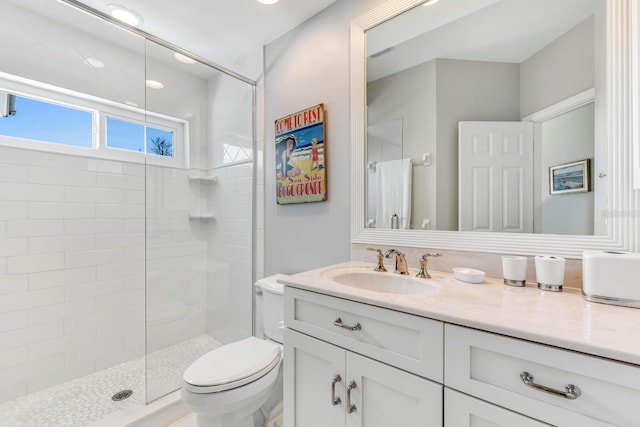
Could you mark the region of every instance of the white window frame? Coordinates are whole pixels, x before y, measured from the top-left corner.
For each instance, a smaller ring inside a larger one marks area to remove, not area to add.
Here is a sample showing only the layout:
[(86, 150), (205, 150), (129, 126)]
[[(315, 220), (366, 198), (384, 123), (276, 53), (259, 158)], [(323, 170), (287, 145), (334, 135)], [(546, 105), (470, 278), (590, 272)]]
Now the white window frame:
[[(0, 72), (0, 91), (36, 100), (92, 113), (92, 147), (82, 147), (38, 140), (0, 135), (0, 145), (35, 150), (120, 161), (151, 164), (162, 166), (185, 168), (190, 168), (189, 149), (189, 125), (188, 121), (112, 101), (6, 73)], [(173, 132), (172, 156), (165, 156), (106, 146), (106, 117)]]

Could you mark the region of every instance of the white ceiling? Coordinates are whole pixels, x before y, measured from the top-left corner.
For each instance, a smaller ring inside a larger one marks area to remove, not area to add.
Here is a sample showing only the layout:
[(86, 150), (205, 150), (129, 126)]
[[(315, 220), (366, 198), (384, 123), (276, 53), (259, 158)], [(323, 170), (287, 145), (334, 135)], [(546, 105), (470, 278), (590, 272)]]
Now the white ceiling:
[[(56, 88), (135, 106), (142, 106), (148, 110), (175, 117), (185, 117), (195, 111), (194, 100), (199, 102), (202, 94), (206, 94), (207, 83), (213, 79), (223, 79), (223, 74), (203, 64), (186, 64), (176, 60), (171, 50), (152, 43), (146, 43), (142, 37), (53, 0), (0, 0), (0, 9), (5, 20), (0, 29), (0, 83), (8, 86), (0, 86), (0, 90), (8, 90), (28, 96), (50, 96), (49, 92), (41, 93), (35, 88), (42, 84), (51, 85)], [(145, 90), (145, 79), (157, 80), (166, 85), (162, 91)], [(23, 87), (15, 85), (16, 76), (39, 82)], [(12, 83), (1, 82), (5, 72)]]
[(308, 19), (337, 0), (282, 0), (272, 5), (265, 5), (253, 0), (79, 0), (85, 4), (106, 13), (106, 6), (110, 4), (120, 4), (135, 11), (142, 16), (144, 21), (138, 28), (228, 68), (234, 70), (237, 63)]
[(596, 7), (603, 0), (473, 0), (442, 0), (429, 7), (419, 6), (368, 31), (367, 36), (367, 56), (394, 47), (391, 51), (374, 58), (369, 58), (367, 64), (367, 80), (371, 81), (436, 58), (443, 58), (513, 63), (521, 63), (573, 27), (593, 14)]

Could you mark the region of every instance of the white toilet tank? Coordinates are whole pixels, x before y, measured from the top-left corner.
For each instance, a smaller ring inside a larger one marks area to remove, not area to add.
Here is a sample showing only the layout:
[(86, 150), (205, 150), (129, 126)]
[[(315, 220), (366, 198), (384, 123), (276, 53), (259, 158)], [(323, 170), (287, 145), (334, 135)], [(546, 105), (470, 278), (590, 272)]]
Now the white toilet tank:
[(279, 343), (283, 343), (283, 330), (284, 304), (284, 300), (283, 296), (284, 286), (276, 281), (280, 278), (288, 277), (283, 274), (276, 274), (256, 281), (256, 288), (262, 291), (263, 301), (263, 324), (265, 336)]

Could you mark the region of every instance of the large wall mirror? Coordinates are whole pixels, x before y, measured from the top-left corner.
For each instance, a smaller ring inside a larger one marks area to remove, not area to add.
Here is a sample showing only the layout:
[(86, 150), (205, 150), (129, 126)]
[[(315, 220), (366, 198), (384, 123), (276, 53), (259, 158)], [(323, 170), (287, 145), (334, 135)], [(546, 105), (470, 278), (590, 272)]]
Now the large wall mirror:
[(632, 0), (486, 0), (470, 2), (459, 0), (422, 1), (391, 0), (352, 22), (351, 106), (352, 110), (352, 190), (355, 196), (352, 208), (352, 242), (501, 252), (530, 253), (550, 251), (577, 258), (585, 248), (631, 250), (636, 242), (626, 234), (635, 220), (628, 207), (636, 203), (628, 174), (629, 122), (629, 9)]

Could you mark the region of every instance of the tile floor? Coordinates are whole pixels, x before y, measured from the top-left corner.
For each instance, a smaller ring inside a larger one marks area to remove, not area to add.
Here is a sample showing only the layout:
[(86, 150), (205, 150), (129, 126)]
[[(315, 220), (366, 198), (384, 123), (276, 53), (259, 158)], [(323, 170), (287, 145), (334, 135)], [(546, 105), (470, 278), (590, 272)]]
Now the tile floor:
[[(79, 427), (104, 418), (126, 408), (138, 405), (142, 406), (145, 401), (145, 358), (141, 357), (89, 375), (0, 404), (0, 427)], [(180, 387), (182, 374), (191, 362), (201, 355), (222, 344), (206, 334), (151, 354), (147, 357), (148, 380), (147, 389), (150, 397), (158, 397), (162, 394), (168, 393)], [(125, 389), (133, 390), (132, 396), (117, 403), (110, 398), (117, 392)], [(182, 424), (173, 423), (170, 427), (191, 427), (195, 425), (195, 418), (191, 421), (186, 417), (177, 422), (186, 421)]]

